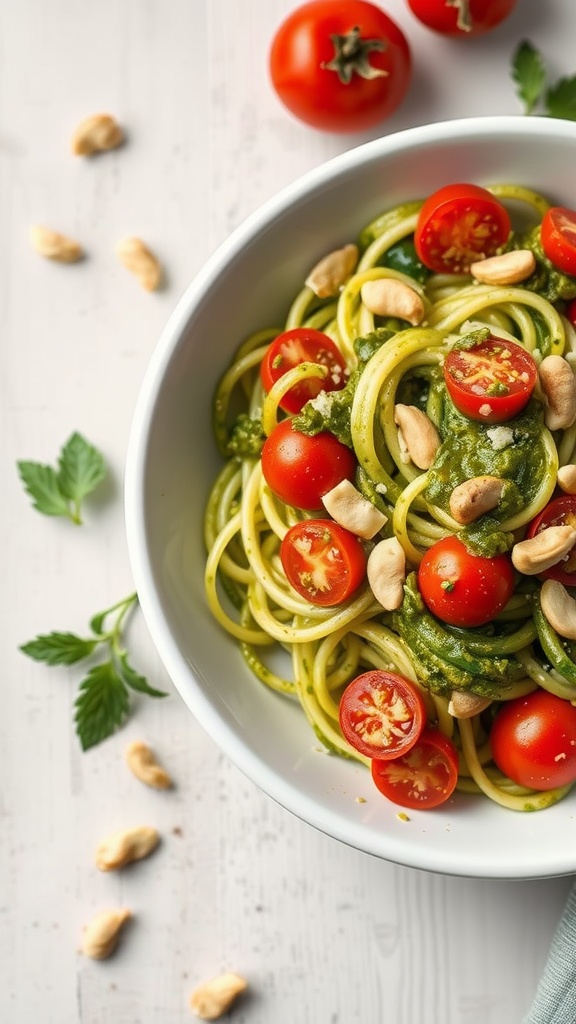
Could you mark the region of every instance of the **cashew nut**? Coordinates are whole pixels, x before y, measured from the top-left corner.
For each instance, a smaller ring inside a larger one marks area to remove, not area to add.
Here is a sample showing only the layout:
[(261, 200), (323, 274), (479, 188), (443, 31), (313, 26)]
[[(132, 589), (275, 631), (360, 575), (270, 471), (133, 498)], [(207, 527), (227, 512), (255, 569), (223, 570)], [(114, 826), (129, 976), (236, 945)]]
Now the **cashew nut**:
[(548, 355), (542, 361), (539, 368), (540, 385), (546, 400), (544, 417), (546, 425), (550, 430), (566, 429), (571, 426), (576, 418), (576, 377), (569, 363), (560, 355)]
[(477, 281), (488, 284), (501, 285), (512, 285), (523, 281), (533, 273), (536, 267), (536, 262), (533, 252), (528, 250), (515, 250), (478, 261), (470, 265), (470, 273)]
[(402, 546), (396, 537), (390, 537), (380, 541), (369, 554), (367, 565), (367, 577), (374, 596), (384, 609), (389, 611), (396, 610), (402, 603), (404, 595), (403, 587), (406, 577), (406, 556)]
[(558, 485), (565, 494), (576, 495), (576, 465), (568, 464), (558, 468), (557, 479)]
[(162, 267), (157, 258), (142, 240), (136, 237), (129, 237), (119, 242), (116, 248), (116, 253), (123, 266), (134, 274), (144, 288), (149, 291), (155, 291), (159, 286), (162, 279)]
[(542, 612), (549, 623), (558, 634), (567, 639), (576, 640), (576, 600), (570, 595), (565, 587), (559, 582), (548, 578), (542, 585), (540, 593), (540, 599)]
[(382, 278), (366, 281), (361, 288), (361, 298), (364, 304), (371, 313), (382, 316), (397, 317), (405, 320), (414, 326), (420, 325), (425, 316), (425, 306), (419, 293), (413, 288), (401, 281), (393, 278)]
[(463, 525), (468, 525), (490, 510), (495, 509), (501, 498), (505, 484), (501, 478), (488, 475), (482, 475), (464, 481), (455, 488), (450, 495), (449, 504), (450, 513), (457, 522)]
[(160, 789), (169, 789), (173, 783), (171, 778), (167, 771), (159, 765), (150, 747), (142, 741), (133, 741), (126, 750), (126, 761), (133, 774), (143, 782), (153, 788)]
[(128, 864), (146, 857), (156, 848), (159, 842), (159, 833), (153, 828), (144, 826), (118, 832), (104, 839), (97, 848), (95, 858), (96, 866), (103, 871), (115, 870)]
[(81, 245), (72, 238), (53, 230), (40, 225), (32, 225), (29, 232), (30, 241), (35, 251), (45, 258), (64, 263), (74, 263), (79, 261), (84, 255)]
[(132, 916), (132, 912), (126, 908), (116, 909), (105, 910), (96, 915), (86, 927), (82, 943), (82, 950), (85, 956), (98, 960), (105, 959), (113, 953), (117, 945), (121, 929), (126, 921)]
[(334, 520), (346, 529), (364, 539), (371, 539), (383, 526), (387, 521), (387, 517), (359, 492), (355, 486), (348, 479), (344, 479), (322, 497), (322, 503)]
[(512, 549), (511, 556), (513, 564), (518, 571), (526, 575), (535, 575), (544, 571), (556, 564), (567, 556), (576, 542), (576, 530), (566, 524), (561, 526), (552, 526), (543, 530), (532, 537), (516, 543)]
[(191, 1010), (202, 1020), (216, 1020), (227, 1011), (239, 994), (247, 989), (247, 980), (233, 972), (227, 972), (204, 983), (193, 991), (189, 1001)]
[(453, 690), (448, 707), (449, 714), (458, 719), (465, 719), (470, 718), (486, 709), (492, 702), (491, 698), (486, 698), (468, 691), (458, 690)]
[(414, 464), (419, 468), (425, 470), (431, 467), (441, 442), (436, 428), (428, 416), (416, 406), (396, 404), (394, 411), (394, 419), (400, 430), (409, 455)]
[(305, 283), (319, 298), (331, 297), (336, 296), (355, 269), (358, 261), (359, 251), (357, 246), (351, 243), (330, 253), (324, 257), (315, 265), (306, 278)]
[(88, 156), (118, 147), (124, 140), (124, 132), (114, 117), (108, 114), (96, 114), (86, 118), (78, 125), (73, 134), (71, 142), (72, 151), (75, 155)]

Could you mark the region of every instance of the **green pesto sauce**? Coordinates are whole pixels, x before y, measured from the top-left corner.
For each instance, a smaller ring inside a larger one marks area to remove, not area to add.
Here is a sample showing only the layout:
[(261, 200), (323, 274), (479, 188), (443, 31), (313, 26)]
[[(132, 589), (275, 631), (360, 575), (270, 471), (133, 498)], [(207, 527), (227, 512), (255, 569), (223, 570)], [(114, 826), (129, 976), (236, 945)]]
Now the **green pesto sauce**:
[[(466, 480), (481, 475), (494, 475), (506, 481), (502, 498), (497, 508), (462, 530), (460, 537), (474, 553), (490, 557), (510, 549), (514, 538), (500, 529), (500, 524), (523, 509), (536, 495), (546, 467), (546, 454), (542, 438), (542, 405), (532, 400), (521, 414), (499, 426), (475, 422), (461, 415), (446, 398), (441, 434), (443, 441), (429, 474), (429, 483), (425, 492), (426, 500), (449, 514), (449, 498), (455, 487)], [(512, 431), (512, 440), (500, 448), (499, 427)]]

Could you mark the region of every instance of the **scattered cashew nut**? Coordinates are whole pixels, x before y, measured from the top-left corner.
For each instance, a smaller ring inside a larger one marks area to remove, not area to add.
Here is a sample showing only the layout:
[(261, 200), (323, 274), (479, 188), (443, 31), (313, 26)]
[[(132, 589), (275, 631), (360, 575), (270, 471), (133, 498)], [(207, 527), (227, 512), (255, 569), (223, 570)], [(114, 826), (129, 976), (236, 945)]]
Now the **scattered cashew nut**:
[(419, 325), (425, 317), (425, 308), (424, 303), (418, 291), (401, 281), (393, 278), (382, 278), (366, 281), (361, 288), (361, 298), (364, 304), (371, 313), (382, 316), (397, 317), (405, 320), (413, 326)]
[(73, 239), (61, 233), (40, 225), (32, 225), (29, 231), (29, 235), (31, 243), (36, 252), (48, 259), (63, 263), (75, 263), (82, 259), (84, 253), (80, 244)]
[(559, 582), (548, 578), (542, 585), (540, 593), (540, 599), (542, 612), (549, 623), (558, 634), (567, 639), (576, 640), (576, 600), (570, 595), (565, 587)]
[(464, 481), (455, 488), (450, 495), (449, 504), (450, 513), (457, 522), (463, 525), (468, 525), (492, 509), (496, 508), (501, 498), (505, 484), (501, 478), (488, 475), (482, 475)]
[(558, 485), (565, 494), (576, 495), (576, 465), (571, 464), (567, 464), (560, 467), (557, 474), (557, 481)]
[(82, 943), (82, 952), (88, 957), (99, 960), (108, 958), (114, 951), (117, 945), (121, 929), (126, 921), (132, 917), (132, 912), (126, 908), (116, 909), (105, 910), (96, 915), (86, 927)]
[(375, 535), (387, 522), (387, 517), (359, 492), (349, 479), (344, 479), (322, 497), (322, 502), (327, 511), (338, 524), (353, 533), (367, 540), (372, 539)]
[(528, 250), (515, 250), (478, 261), (470, 265), (470, 274), (478, 281), (482, 283), (500, 285), (513, 285), (525, 280), (533, 273), (536, 267), (536, 262), (533, 252)]
[(394, 419), (400, 430), (408, 453), (414, 464), (419, 468), (425, 470), (431, 467), (441, 442), (436, 428), (428, 416), (416, 406), (400, 404), (395, 404)]
[(324, 257), (315, 265), (306, 278), (305, 284), (320, 298), (332, 297), (336, 296), (355, 269), (358, 261), (359, 253), (358, 247), (354, 244), (350, 243), (341, 248), (335, 250)]
[(95, 858), (96, 866), (103, 871), (115, 870), (135, 861), (145, 858), (154, 851), (159, 842), (159, 834), (156, 829), (146, 826), (142, 826), (118, 832), (104, 839), (97, 848)]
[(406, 577), (406, 556), (402, 546), (396, 537), (390, 537), (380, 541), (369, 554), (367, 565), (367, 577), (374, 596), (384, 609), (390, 611), (395, 610), (401, 606), (404, 595), (403, 587)]
[(134, 274), (144, 288), (149, 291), (155, 291), (159, 286), (162, 279), (162, 268), (158, 259), (141, 239), (137, 237), (129, 237), (117, 243), (116, 253), (123, 266)]
[(458, 719), (465, 719), (470, 718), (486, 709), (492, 702), (492, 698), (487, 698), (468, 691), (454, 690), (452, 692), (450, 701), (448, 707), (449, 714)]
[(124, 140), (124, 132), (114, 117), (108, 114), (101, 114), (92, 115), (82, 120), (73, 133), (71, 144), (73, 154), (83, 156), (89, 156), (99, 152), (107, 151), (116, 148), (121, 145)]
[(157, 789), (169, 789), (173, 784), (172, 779), (166, 770), (159, 765), (151, 748), (142, 741), (133, 741), (126, 750), (126, 760), (130, 769), (135, 776), (150, 787)]
[(543, 530), (532, 537), (516, 543), (512, 549), (511, 556), (513, 564), (518, 571), (526, 575), (535, 575), (544, 571), (556, 564), (569, 554), (576, 541), (576, 530), (566, 524), (561, 526), (552, 526)]
[(569, 363), (560, 355), (548, 355), (542, 361), (539, 368), (539, 376), (541, 388), (546, 400), (544, 416), (546, 426), (551, 430), (565, 429), (571, 426), (576, 418), (576, 377)]
[(189, 1001), (191, 1010), (202, 1020), (216, 1020), (227, 1011), (234, 1001), (247, 987), (247, 981), (239, 975), (233, 972), (227, 972), (204, 983), (193, 991)]

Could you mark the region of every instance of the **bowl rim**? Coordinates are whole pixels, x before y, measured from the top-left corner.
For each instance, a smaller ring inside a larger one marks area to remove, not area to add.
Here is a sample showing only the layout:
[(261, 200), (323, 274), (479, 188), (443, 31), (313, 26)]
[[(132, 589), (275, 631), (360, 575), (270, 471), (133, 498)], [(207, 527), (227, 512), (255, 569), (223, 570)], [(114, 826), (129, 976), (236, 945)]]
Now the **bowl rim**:
[(574, 873), (576, 864), (568, 842), (566, 850), (551, 850), (550, 861), (500, 865), (484, 862), (485, 851), (479, 851), (464, 864), (461, 854), (452, 858), (446, 850), (434, 854), (424, 843), (412, 846), (407, 857), (405, 844), (385, 853), (375, 843), (367, 846), (365, 830), (348, 822), (344, 830), (338, 816), (295, 788), (287, 779), (272, 771), (222, 719), (200, 684), (195, 687), (193, 702), (186, 680), (195, 675), (176, 643), (156, 589), (150, 560), (143, 498), (149, 445), (159, 384), (184, 337), (190, 316), (211, 281), (261, 228), (305, 195), (359, 165), (427, 144), (460, 139), (476, 140), (486, 137), (564, 138), (576, 140), (576, 123), (559, 119), (530, 118), (523, 115), (500, 115), (454, 119), (408, 128), (353, 147), (308, 170), (253, 211), (218, 246), (191, 281), (170, 314), (148, 362), (136, 400), (129, 432), (124, 477), (124, 512), (129, 560), (144, 619), (156, 650), (174, 686), (199, 724), (240, 771), (272, 799), (303, 821), (352, 848), (401, 865), (448, 875), (478, 878), (523, 879), (555, 877)]

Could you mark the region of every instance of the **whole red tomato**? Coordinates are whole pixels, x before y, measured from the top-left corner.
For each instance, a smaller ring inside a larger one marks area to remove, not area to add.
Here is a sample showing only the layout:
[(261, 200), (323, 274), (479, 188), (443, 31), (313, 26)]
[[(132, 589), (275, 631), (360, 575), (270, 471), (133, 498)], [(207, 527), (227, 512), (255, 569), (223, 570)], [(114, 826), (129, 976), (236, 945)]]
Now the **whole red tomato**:
[(469, 627), (480, 626), (492, 620), (504, 607), (511, 597), (514, 589), (514, 574), (510, 557), (506, 554), (489, 557), (477, 556), (469, 552), (459, 537), (451, 535), (433, 544), (425, 554), (418, 569), (418, 584), (423, 600), (432, 613), (443, 621), (454, 626)]
[(273, 85), (281, 101), (296, 117), (315, 128), (336, 132), (359, 132), (373, 126), (393, 113), (404, 98), (411, 80), (411, 56), (407, 40), (398, 25), (378, 7), (366, 0), (312, 0), (294, 10), (277, 29), (270, 52), (270, 72)]
[(344, 479), (354, 480), (357, 464), (354, 453), (327, 430), (313, 436), (309, 436), (293, 428), (291, 418), (279, 422), (265, 442), (261, 454), (263, 476), (271, 489), (281, 500), (297, 508), (312, 511), (323, 509), (321, 498)]
[(415, 16), (429, 28), (444, 35), (466, 37), (480, 35), (493, 29), (509, 16), (516, 5), (516, 0), (408, 0), (408, 4)]
[(490, 740), (494, 761), (503, 773), (519, 784), (539, 791), (573, 783), (576, 779), (576, 709), (572, 703), (543, 690), (536, 690), (526, 696), (505, 702), (495, 718), (490, 735)]

